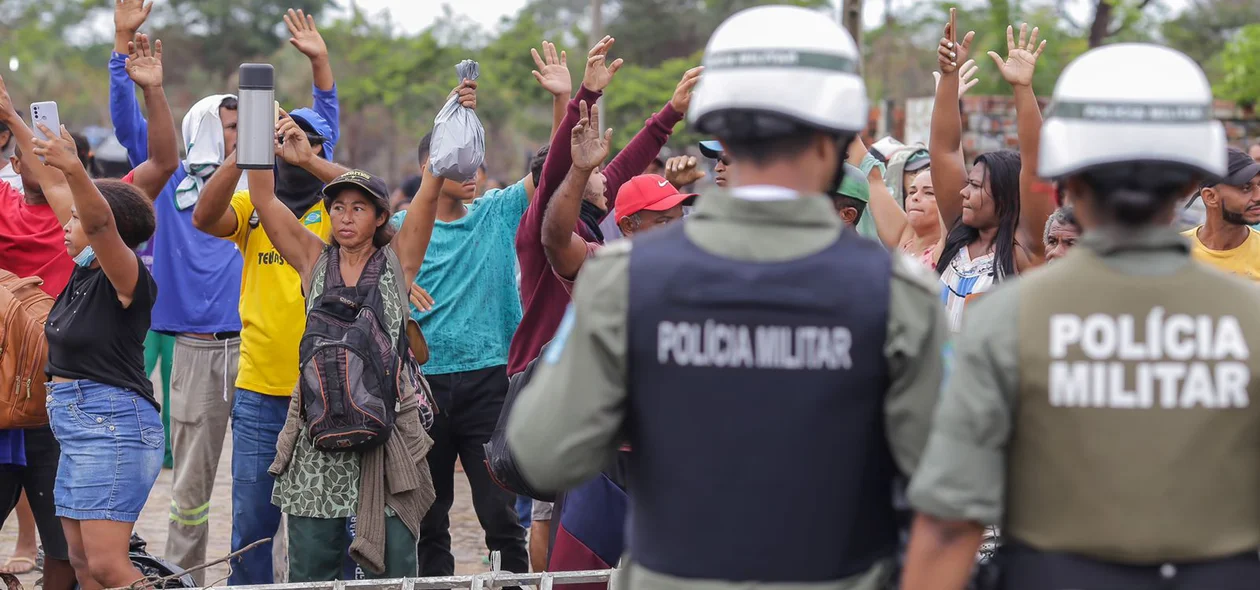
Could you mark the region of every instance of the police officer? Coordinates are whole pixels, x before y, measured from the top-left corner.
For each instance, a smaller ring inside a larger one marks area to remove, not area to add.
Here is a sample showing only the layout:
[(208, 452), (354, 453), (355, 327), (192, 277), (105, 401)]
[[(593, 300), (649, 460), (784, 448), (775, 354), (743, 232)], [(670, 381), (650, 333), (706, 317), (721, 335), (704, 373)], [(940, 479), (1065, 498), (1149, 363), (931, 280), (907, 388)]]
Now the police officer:
[(887, 582), (894, 567), (898, 532), (892, 506), (892, 479), (912, 472), (922, 450), (943, 374), (942, 348), (948, 333), (934, 280), (917, 264), (847, 230), (824, 193), (838, 180), (845, 147), (866, 123), (867, 105), (855, 43), (840, 26), (807, 9), (769, 5), (734, 14), (716, 30), (706, 50), (704, 75), (689, 112), (700, 132), (716, 135), (739, 171), (739, 186), (703, 195), (686, 221), (609, 245), (585, 264), (573, 295), (573, 305), (509, 419), (508, 442), (524, 478), (544, 491), (574, 487), (610, 463), (622, 441), (628, 441), (630, 513), (622, 588), (770, 588), (872, 590)]
[(1059, 78), (1041, 136), (1040, 174), (1067, 183), (1084, 235), (1061, 259), (977, 300), (957, 345), (955, 365), (938, 409), (927, 451), (911, 483), (910, 500), (917, 511), (903, 583), (906, 590), (963, 588), (985, 525), (1002, 525), (1001, 588), (1025, 590), (1254, 589), (1260, 585), (1260, 383), (1251, 350), (1260, 351), (1260, 296), (1252, 284), (1191, 260), (1189, 243), (1170, 226), (1177, 202), (1205, 180), (1225, 174), (1224, 127), (1211, 118), (1213, 99), (1200, 67), (1182, 53), (1154, 45), (1123, 44), (1092, 50), (1071, 63)]

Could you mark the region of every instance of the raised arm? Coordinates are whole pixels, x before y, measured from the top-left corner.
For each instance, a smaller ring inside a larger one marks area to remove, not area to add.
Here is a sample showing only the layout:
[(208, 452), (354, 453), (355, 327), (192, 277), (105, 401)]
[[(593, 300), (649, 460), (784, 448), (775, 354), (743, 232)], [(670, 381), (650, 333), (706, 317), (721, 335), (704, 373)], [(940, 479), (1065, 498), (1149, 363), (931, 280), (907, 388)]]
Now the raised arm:
[(128, 307), (131, 303), (139, 276), (139, 266), (137, 256), (119, 234), (111, 207), (94, 183), (78, 158), (75, 141), (66, 128), (62, 125), (59, 138), (54, 136), (54, 132), (41, 124), (39, 128), (46, 135), (52, 138), (48, 141), (35, 140), (34, 155), (45, 158), (47, 166), (57, 168), (66, 176), (73, 197), (75, 213), (100, 266), (113, 286), (123, 307)]
[[(907, 237), (907, 232), (914, 233), (909, 225), (906, 213), (896, 202), (887, 187), (879, 166), (871, 166), (868, 178), (870, 189), (870, 199), (869, 208), (874, 220), (879, 239), (890, 250), (896, 249)], [(860, 135), (854, 138), (849, 148), (849, 158), (851, 163), (855, 158), (860, 163), (869, 153)]]
[(205, 184), (195, 205), (193, 216), (193, 224), (198, 230), (217, 237), (226, 238), (235, 234), (237, 230), (237, 217), (231, 209), (232, 196), (241, 178), (243, 171), (236, 166), (236, 152), (233, 150)]
[(967, 181), (967, 175), (961, 142), (962, 134), (959, 100), (960, 81), (958, 64), (965, 62), (975, 32), (968, 32), (961, 42), (956, 43), (951, 40), (953, 32), (948, 24), (938, 49), (938, 64), (942, 75), (940, 83), (937, 87), (930, 128), (929, 151), (932, 177), (936, 192), (939, 212), (947, 228), (952, 228), (961, 215), (962, 199), (961, 192)]
[(339, 102), (333, 73), (326, 44), (316, 26), (314, 18), (300, 10), (289, 9), (283, 18), (291, 36), (289, 42), (309, 59), (312, 68), (313, 80), (313, 110), (323, 116), (330, 126), (332, 135), (327, 139), (333, 147), (339, 140)]
[[(326, 184), (348, 171), (345, 167), (319, 156), (315, 156), (308, 161), (298, 165)], [(305, 139), (304, 133), (302, 138)]]
[(635, 176), (642, 174), (647, 167), (658, 155), (661, 149), (669, 139), (676, 124), (684, 118), (689, 107), (692, 93), (703, 71), (703, 67), (697, 67), (688, 70), (681, 79), (669, 103), (647, 121), (645, 125), (604, 170), (609, 211), (614, 210), (616, 197), (621, 186)]
[[(531, 55), (538, 69), (531, 72), (540, 85), (553, 96), (553, 121), (550, 138), (554, 138), (566, 114), (566, 107), (572, 93), (571, 75), (567, 66), (567, 54), (563, 51), (557, 52), (554, 44), (543, 40), (543, 56), (535, 49), (531, 48)], [(527, 186), (531, 195), (533, 187)]]
[[(305, 285), (311, 269), (325, 245), (319, 236), (306, 229), (299, 219), (276, 197), (274, 172), (270, 170), (249, 170), (248, 177), (250, 198), (259, 217), (259, 221), (278, 252), (301, 276)], [(282, 128), (283, 150), (291, 153), (301, 150), (300, 145), (306, 141), (305, 134), (294, 121), (288, 118)], [(308, 142), (305, 150), (311, 151)]]
[(151, 123), (148, 128), (149, 157), (133, 169), (133, 184), (152, 199), (156, 200), (179, 165), (179, 148), (173, 117), (163, 89), (162, 44), (159, 39), (151, 45), (147, 35), (140, 34), (128, 44), (129, 56), (126, 61), (126, 68), (131, 80), (142, 88)]
[(593, 105), (621, 65), (623, 60), (617, 59), (610, 65), (605, 64), (607, 53), (615, 39), (606, 36), (589, 51), (584, 79), (576, 97), (570, 101), (567, 112), (557, 133), (553, 136), (548, 154), (544, 162), (539, 184), (535, 191), (536, 198), (531, 199), (518, 231), (523, 233), (526, 242), (538, 243), (544, 216), (550, 198), (564, 178), (572, 164), (570, 152), (570, 134), (580, 117), (578, 107), (580, 100)]
[[(445, 179), (432, 174), (430, 168), (427, 164), (422, 167), (422, 181), (419, 189), (409, 205), (402, 225), (393, 238), (393, 243), (400, 260), (407, 283), (413, 283), (421, 268), (432, 234), (436, 218), (438, 197)], [(463, 81), (453, 92), (459, 99), (460, 105), (472, 109), (476, 109), (476, 81)]]
[(401, 226), (392, 241), (401, 263), (406, 284), (412, 284), (419, 273), (433, 232), (437, 211), (437, 202), (444, 179), (433, 175), (428, 165), (423, 167), (421, 186), (407, 208), (407, 213)]
[(33, 133), (17, 113), (2, 77), (0, 77), (0, 121), (7, 125), (11, 132), (19, 150), (25, 155), (22, 159), (22, 165), (28, 167), (42, 191), (47, 202), (54, 212), (59, 222), (63, 226), (70, 221), (73, 202), (71, 190), (62, 172), (55, 168), (43, 165), (32, 155), (35, 149)]
[(1046, 41), (1037, 42), (1040, 29), (1034, 27), (1029, 36), (1027, 24), (1022, 24), (1018, 42), (1014, 39), (1013, 26), (1007, 28), (1008, 56), (1004, 62), (996, 52), (988, 52), (1006, 81), (1013, 87), (1017, 117), (1018, 142), (1021, 160), (1020, 183), (1020, 215), (1017, 236), (1018, 243), (1030, 251), (1034, 262), (1039, 262), (1044, 256), (1044, 246), (1042, 238), (1045, 223), (1056, 207), (1052, 194), (1039, 189), (1038, 166), (1040, 135), (1042, 116), (1032, 85), (1037, 60), (1045, 49)]
[(282, 108), (280, 112), (281, 118), (276, 125), (276, 138), (283, 138), (283, 143), (277, 143), (275, 147), (275, 154), (291, 165), (299, 166), (326, 184), (330, 182), (348, 171), (348, 169), (323, 157), (311, 146), (304, 130)]
[(153, 6), (151, 1), (147, 6), (144, 0), (114, 0), (115, 43), (109, 64), (110, 76), (110, 112), (116, 138), (127, 151), (131, 166), (135, 167), (148, 159), (148, 126), (137, 100), (133, 82), (126, 65), (130, 51), (129, 47), (134, 40), (138, 30), (146, 21)]
[(547, 258), (554, 271), (560, 276), (570, 280), (574, 279), (586, 259), (587, 247), (585, 240), (573, 231), (578, 221), (583, 191), (592, 172), (607, 156), (610, 147), (612, 130), (608, 129), (601, 135), (598, 105), (587, 106), (584, 100), (580, 105), (581, 117), (571, 132), (571, 149), (573, 164), (545, 212), (543, 224), (542, 241)]
[(329, 61), (328, 49), (317, 28), (313, 16), (305, 14), (303, 10), (290, 9), (283, 17), (285, 23), (291, 35), (290, 43), (307, 57), (311, 62), (314, 83), (317, 89), (331, 91), (335, 84), (332, 70)]

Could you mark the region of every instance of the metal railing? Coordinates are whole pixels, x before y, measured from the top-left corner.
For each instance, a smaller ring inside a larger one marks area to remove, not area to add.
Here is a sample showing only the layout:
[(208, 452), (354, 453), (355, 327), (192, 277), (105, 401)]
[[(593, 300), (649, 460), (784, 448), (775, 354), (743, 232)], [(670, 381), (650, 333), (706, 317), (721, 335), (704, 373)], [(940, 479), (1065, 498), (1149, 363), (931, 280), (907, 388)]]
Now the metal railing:
[(538, 590), (550, 590), (556, 585), (583, 583), (596, 583), (607, 582), (609, 590), (614, 590), (614, 574), (617, 569), (557, 572), (515, 573), (501, 570), (501, 557), (498, 551), (491, 553), (491, 571), (471, 575), (377, 580), (354, 580), (242, 586), (234, 586), (231, 590), (431, 590), (468, 588), (472, 590), (480, 590), (513, 586), (532, 587)]

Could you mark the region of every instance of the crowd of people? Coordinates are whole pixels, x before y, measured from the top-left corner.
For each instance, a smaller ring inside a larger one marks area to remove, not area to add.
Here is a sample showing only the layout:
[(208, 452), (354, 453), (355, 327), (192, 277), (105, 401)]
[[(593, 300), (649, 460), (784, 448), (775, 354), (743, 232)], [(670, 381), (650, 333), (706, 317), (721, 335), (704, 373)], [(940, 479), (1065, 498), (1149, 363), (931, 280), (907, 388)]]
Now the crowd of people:
[[(454, 575), (450, 527), (458, 463), (467, 479), (486, 545), (510, 572), (620, 567), (628, 588), (1018, 588), (1022, 589), (1253, 588), (1260, 575), (1260, 439), (1249, 358), (1260, 257), (1260, 145), (1228, 149), (1204, 73), (1184, 55), (1155, 45), (1125, 44), (1089, 51), (1064, 70), (1044, 118), (1032, 82), (1046, 43), (1035, 26), (1007, 27), (1007, 55), (988, 54), (1015, 97), (1019, 150), (964, 153), (961, 98), (974, 84), (973, 33), (944, 26), (928, 144), (866, 140), (868, 105), (856, 44), (839, 25), (807, 9), (770, 5), (731, 15), (669, 99), (615, 156), (597, 104), (622, 66), (609, 36), (592, 46), (576, 91), (562, 50), (547, 41), (531, 52), (536, 82), (552, 96), (552, 133), (516, 183), (434, 172), (432, 133), (418, 140), (419, 175), (390, 188), (380, 176), (337, 163), (340, 122), (336, 79), (315, 19), (295, 9), (283, 16), (293, 45), (312, 66), (312, 107), (282, 109), (274, 127), (274, 170), (237, 166), (238, 96), (214, 93), (193, 104), (177, 130), (163, 87), (162, 43), (141, 32), (152, 4), (116, 0), (108, 111), (130, 164), (120, 179), (107, 178), (70, 131), (26, 124), (0, 80), (0, 144), (13, 152), (0, 180), (0, 271), (35, 278), (54, 303), (41, 323), (47, 363), (13, 378), (47, 397), (47, 426), (0, 430), (0, 522), (16, 511), (22, 534), (3, 572), (30, 571), (40, 542), (45, 589), (126, 587), (144, 576), (128, 558), (129, 539), (162, 469), (173, 469), (165, 559), (185, 570), (206, 563), (211, 505), (231, 501), (231, 550), (229, 586), (273, 583), (273, 548), (286, 554), (289, 582), (342, 579), (348, 558), (373, 578)], [(682, 120), (710, 138), (670, 158), (663, 149)], [(986, 537), (1000, 545), (997, 576), (977, 578), (976, 551)], [(212, 496), (230, 426), (231, 498)], [(480, 81), (460, 80), (448, 99), (475, 112)], [(513, 461), (529, 496), (491, 464)], [(1203, 208), (1201, 224), (1177, 226), (1191, 207)], [(506, 428), (506, 456), (486, 443)]]

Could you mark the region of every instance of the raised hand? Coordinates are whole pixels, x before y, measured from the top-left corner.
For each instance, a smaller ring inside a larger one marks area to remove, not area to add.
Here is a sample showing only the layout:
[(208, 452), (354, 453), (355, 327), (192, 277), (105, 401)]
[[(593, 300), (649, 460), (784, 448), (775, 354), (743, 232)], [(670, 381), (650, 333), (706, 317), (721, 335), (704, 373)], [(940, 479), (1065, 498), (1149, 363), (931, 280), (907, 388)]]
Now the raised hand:
[(685, 114), (689, 107), (693, 91), (698, 82), (703, 71), (703, 66), (699, 66), (686, 71), (676, 88), (670, 102), (673, 109), (680, 114)]
[(572, 93), (572, 86), (571, 75), (567, 66), (567, 54), (561, 50), (558, 55), (554, 44), (544, 40), (542, 57), (536, 49), (531, 48), (531, 53), (537, 69), (531, 72), (540, 85), (554, 96), (566, 96)]
[(665, 178), (674, 186), (680, 188), (692, 184), (706, 176), (706, 172), (698, 167), (698, 159), (693, 156), (677, 156), (667, 160), (665, 164)]
[(314, 158), (314, 151), (304, 130), (290, 117), (286, 114), (280, 123), (276, 132), (277, 138), (275, 145), (275, 154), (291, 165), (304, 166)]
[(611, 81), (613, 77), (623, 64), (623, 59), (617, 59), (610, 64), (606, 63), (607, 54), (611, 46), (615, 43), (615, 39), (610, 36), (606, 36), (590, 50), (583, 80), (583, 86), (592, 91), (599, 92), (605, 89)]
[(573, 167), (579, 170), (590, 171), (599, 166), (608, 156), (611, 144), (612, 128), (608, 129), (601, 135), (599, 128), (600, 124), (598, 104), (588, 107), (584, 100), (579, 103), (580, 118), (573, 128), (571, 135), (571, 150)]
[(144, 34), (137, 34), (134, 41), (128, 43), (128, 56), (126, 60), (126, 70), (132, 81), (143, 88), (157, 88), (163, 85), (162, 44), (159, 39), (151, 44), (148, 36)]
[(20, 119), (15, 108), (12, 100), (7, 90), (7, 87), (2, 77), (0, 77), (0, 122), (6, 123)]
[(149, 2), (146, 6), (145, 0), (114, 0), (114, 21), (116, 33), (125, 33), (127, 37), (133, 36), (147, 19), (153, 7), (153, 3)]
[(966, 62), (968, 58), (970, 47), (975, 35), (974, 31), (968, 32), (960, 42), (956, 43), (950, 40), (953, 32), (948, 23), (944, 30), (944, 37), (940, 40), (938, 50), (938, 64), (940, 72), (944, 74), (950, 74), (958, 71), (958, 64)]
[(1019, 40), (1017, 44), (1013, 34), (1013, 27), (1009, 26), (1007, 30), (1008, 50), (1008, 57), (1004, 62), (996, 52), (989, 51), (988, 55), (992, 58), (1005, 80), (1013, 86), (1031, 86), (1037, 60), (1045, 49), (1046, 41), (1042, 41), (1038, 46), (1039, 28), (1034, 27), (1029, 37), (1028, 32), (1028, 26), (1025, 22), (1020, 28)]
[[(973, 78), (978, 71), (978, 67), (973, 60), (967, 60), (960, 69), (960, 84), (958, 96), (960, 99), (973, 87), (979, 82), (979, 78)], [(936, 86), (939, 86), (941, 78), (940, 72), (932, 72)]]
[(75, 140), (65, 126), (61, 126), (59, 136), (46, 126), (41, 123), (37, 125), (41, 132), (50, 139), (46, 141), (37, 137), (33, 138), (34, 154), (44, 160), (44, 165), (54, 167), (66, 174), (83, 170), (83, 165), (78, 156)]
[(458, 101), (461, 106), (475, 110), (477, 102), (476, 90), (478, 86), (478, 82), (471, 80), (463, 80), (460, 85), (453, 89), (448, 98), (455, 96), (459, 97)]
[(313, 16), (307, 15), (301, 10), (290, 9), (283, 17), (285, 23), (291, 35), (289, 42), (312, 61), (328, 58), (328, 50), (324, 40), (318, 31)]

